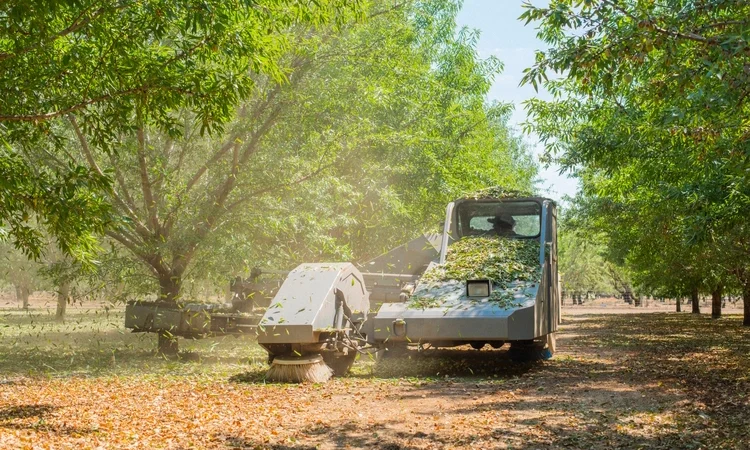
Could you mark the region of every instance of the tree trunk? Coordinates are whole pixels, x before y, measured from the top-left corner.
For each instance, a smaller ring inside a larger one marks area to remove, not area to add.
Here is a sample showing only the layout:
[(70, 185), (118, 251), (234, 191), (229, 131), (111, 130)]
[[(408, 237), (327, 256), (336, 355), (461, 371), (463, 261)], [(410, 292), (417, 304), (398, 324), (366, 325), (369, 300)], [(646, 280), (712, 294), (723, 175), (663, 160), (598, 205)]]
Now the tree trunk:
[[(181, 274), (175, 274), (173, 270), (168, 274), (164, 274), (159, 278), (160, 290), (160, 296), (158, 300), (171, 303), (176, 305), (180, 294), (182, 279)], [(177, 355), (179, 348), (177, 337), (168, 331), (163, 330), (158, 333), (158, 340), (157, 351), (159, 355), (172, 356)]]
[(678, 297), (676, 299), (676, 312), (681, 312), (681, 299), (682, 298)]
[(174, 303), (176, 303), (180, 293), (182, 280), (180, 275), (176, 275), (172, 273), (163, 275), (159, 277), (160, 290), (160, 295), (159, 300)]
[(160, 331), (158, 334), (158, 348), (157, 350), (160, 355), (170, 356), (177, 355), (179, 348), (178, 341), (177, 337), (167, 331)]
[(632, 303), (632, 294), (629, 288), (630, 287), (626, 287), (623, 293), (623, 299), (625, 303), (630, 304)]
[(712, 316), (711, 314), (712, 319), (718, 319), (721, 317), (722, 305), (722, 296), (723, 286), (717, 286), (712, 293)]
[(634, 297), (634, 306), (637, 307), (641, 307), (642, 305), (642, 297), (639, 295)]
[(699, 293), (698, 288), (694, 286), (691, 292), (692, 313), (695, 314), (700, 314)]
[(744, 303), (743, 312), (744, 312), (743, 325), (750, 327), (750, 280), (745, 283), (743, 291), (743, 305)]
[(29, 302), (30, 290), (27, 286), (21, 285), (16, 287), (16, 293), (17, 299), (22, 305), (23, 310), (29, 310)]
[(69, 295), (70, 285), (67, 281), (60, 284), (57, 294), (56, 320), (63, 322), (65, 317), (67, 305), (69, 299)]

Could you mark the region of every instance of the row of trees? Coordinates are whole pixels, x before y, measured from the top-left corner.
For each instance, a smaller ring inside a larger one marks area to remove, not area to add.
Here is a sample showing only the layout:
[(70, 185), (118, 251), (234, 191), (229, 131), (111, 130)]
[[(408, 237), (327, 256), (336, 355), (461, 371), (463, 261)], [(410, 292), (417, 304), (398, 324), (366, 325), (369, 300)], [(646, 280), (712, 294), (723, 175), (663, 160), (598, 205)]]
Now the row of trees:
[(528, 6), (523, 18), (539, 25), (539, 37), (549, 44), (549, 50), (538, 53), (536, 63), (526, 74), (524, 82), (537, 86), (543, 83), (555, 98), (551, 101), (532, 100), (527, 103), (531, 127), (547, 144), (547, 156), (582, 179), (582, 189), (570, 214), (578, 219), (579, 232), (602, 237), (608, 261), (624, 269), (631, 282), (658, 296), (697, 298), (701, 292), (713, 295), (713, 317), (721, 316), (721, 296), (729, 290), (744, 297), (745, 325), (750, 325), (750, 231), (747, 218), (750, 205), (750, 130), (747, 118), (750, 111), (750, 74), (748, 70), (750, 7), (747, 2), (722, 0), (611, 1), (555, 0), (546, 7)]
[[(3, 225), (16, 246), (36, 256), (44, 240), (54, 240), (88, 278), (92, 273), (134, 296), (154, 293), (167, 302), (192, 294), (183, 288), (205, 281), (222, 287), (231, 276), (257, 266), (283, 268), (304, 261), (366, 259), (438, 222), (446, 201), (466, 191), (497, 184), (513, 189), (530, 189), (537, 167), (519, 138), (506, 125), (511, 107), (484, 100), (493, 78), (503, 68), (499, 60), (478, 58), (475, 32), (455, 29), (460, 2), (449, 0), (382, 2), (367, 7), (356, 2), (322, 1), (309, 9), (294, 1), (222, 2), (115, 2), (96, 10), (76, 2), (60, 2), (55, 18), (35, 43), (16, 43), (7, 59), (50, 56), (70, 80), (39, 83), (35, 77), (53, 76), (43, 70), (28, 76), (13, 68), (26, 102), (3, 101), (0, 117), (8, 158), (42, 177), (14, 177), (32, 193), (14, 208), (3, 209)], [(21, 39), (21, 31), (32, 26), (24, 2), (9, 2), (17, 29), (4, 29), (5, 38)], [(66, 214), (38, 207), (37, 198), (54, 197)], [(38, 183), (46, 178), (71, 185), (52, 194)], [(2, 197), (15, 196), (14, 185), (3, 185)], [(67, 207), (72, 200), (81, 201), (78, 210)]]

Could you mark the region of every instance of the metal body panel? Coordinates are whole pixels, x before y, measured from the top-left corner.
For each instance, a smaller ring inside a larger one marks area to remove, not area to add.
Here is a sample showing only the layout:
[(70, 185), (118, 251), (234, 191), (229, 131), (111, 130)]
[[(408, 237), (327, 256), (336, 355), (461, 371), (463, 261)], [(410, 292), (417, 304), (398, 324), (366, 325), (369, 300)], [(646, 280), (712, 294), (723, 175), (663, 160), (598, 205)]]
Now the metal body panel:
[(436, 261), (439, 257), (439, 251), (441, 244), (442, 236), (439, 234), (422, 234), (416, 238), (385, 253), (356, 267), (365, 274), (374, 274), (378, 273), (393, 274), (416, 275), (422, 274), (431, 261)]
[(381, 303), (399, 301), (402, 289), (407, 283), (413, 283), (426, 269), (430, 263), (439, 259), (439, 251), (441, 243), (442, 235), (438, 234), (423, 234), (418, 237), (379, 256), (358, 266), (363, 273), (365, 284), (370, 295), (371, 309), (377, 309)]
[[(504, 308), (485, 298), (470, 298), (465, 295), (464, 283), (453, 281), (437, 287), (426, 287), (422, 286), (415, 291), (415, 295), (429, 293), (440, 299), (440, 306), (423, 308), (410, 307), (408, 303), (383, 304), (374, 320), (374, 340), (379, 341), (391, 340), (414, 342), (436, 340), (521, 340), (534, 338), (536, 330), (535, 323), (540, 286), (537, 284), (512, 292), (517, 306)], [(395, 322), (404, 322), (405, 332), (402, 336), (394, 326)]]
[(320, 263), (318, 264), (303, 264), (291, 271), (279, 290), (259, 323), (258, 332), (258, 343), (263, 344), (284, 344), (289, 343), (302, 344), (318, 342), (320, 332), (335, 330), (337, 325), (334, 321), (337, 314), (336, 301), (337, 295), (343, 300), (352, 313), (365, 317), (369, 309), (369, 295), (365, 287), (361, 274), (352, 263)]
[(178, 305), (173, 303), (161, 302), (145, 302), (133, 301), (126, 304), (125, 317), (125, 327), (140, 332), (156, 332), (167, 331), (176, 336), (197, 337), (230, 333), (241, 333), (250, 331), (259, 319), (259, 315), (236, 313), (226, 309), (226, 305), (214, 304), (201, 304), (195, 303)]

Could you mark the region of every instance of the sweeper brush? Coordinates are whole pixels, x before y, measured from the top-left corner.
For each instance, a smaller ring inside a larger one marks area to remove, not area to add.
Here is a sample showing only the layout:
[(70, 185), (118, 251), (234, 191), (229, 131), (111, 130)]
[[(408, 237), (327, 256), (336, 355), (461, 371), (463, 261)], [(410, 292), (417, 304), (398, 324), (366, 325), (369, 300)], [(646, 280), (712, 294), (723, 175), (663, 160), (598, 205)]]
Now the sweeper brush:
[(351, 262), (330, 264), (303, 264), (290, 272), (266, 311), (258, 326), (258, 342), (268, 351), (271, 367), (266, 377), (274, 381), (289, 382), (325, 382), (332, 376), (343, 376), (354, 362), (360, 346), (365, 346), (366, 340), (361, 331), (369, 309), (369, 296), (360, 273)]
[(269, 370), (266, 375), (266, 379), (277, 382), (288, 383), (299, 383), (303, 382), (322, 383), (327, 381), (333, 376), (333, 371), (325, 363), (321, 355), (310, 355), (306, 356), (279, 356), (274, 359)]

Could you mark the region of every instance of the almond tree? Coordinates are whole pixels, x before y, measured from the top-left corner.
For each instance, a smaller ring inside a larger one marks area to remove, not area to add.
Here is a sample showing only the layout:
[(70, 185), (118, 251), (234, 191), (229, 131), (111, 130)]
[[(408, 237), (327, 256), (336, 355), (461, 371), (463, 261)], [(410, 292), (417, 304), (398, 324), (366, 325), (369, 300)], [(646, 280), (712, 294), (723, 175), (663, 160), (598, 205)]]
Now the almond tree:
[(279, 61), (288, 49), (290, 31), (296, 26), (316, 26), (328, 23), (343, 24), (358, 15), (358, 0), (324, 0), (306, 3), (295, 0), (38, 0), (11, 0), (0, 3), (0, 122), (0, 226), (18, 248), (37, 258), (44, 244), (43, 229), (54, 237), (62, 250), (86, 261), (95, 245), (92, 235), (100, 234), (107, 225), (108, 212), (100, 197), (110, 187), (110, 177), (87, 169), (57, 150), (58, 167), (39, 168), (35, 161), (51, 157), (42, 150), (51, 143), (64, 147), (65, 141), (57, 122), (70, 114), (87, 130), (89, 142), (99, 151), (114, 152), (120, 135), (132, 131), (134, 122), (171, 135), (179, 133), (173, 112), (184, 109), (193, 113), (203, 133), (218, 130), (233, 118), (234, 107), (254, 90), (254, 74), (264, 74), (279, 81), (286, 78)]
[[(485, 103), (485, 96), (500, 65), (495, 59), (481, 60), (476, 57), (476, 35), (467, 31), (455, 33), (455, 16), (460, 8), (455, 2), (431, 1), (373, 9), (366, 23), (315, 32), (297, 29), (293, 49), (283, 57), (284, 83), (262, 74), (253, 74), (254, 92), (234, 113), (235, 119), (218, 135), (204, 135), (204, 119), (195, 111), (183, 110), (169, 117), (182, 130), (181, 134), (167, 133), (138, 114), (129, 116), (130, 133), (122, 132), (109, 145), (111, 152), (100, 146), (96, 131), (76, 113), (67, 114), (57, 134), (69, 133), (65, 153), (100, 176), (111, 176), (115, 183), (106, 196), (113, 208), (112, 226), (105, 233), (148, 270), (165, 302), (179, 299), (184, 277), (190, 268), (211, 266), (217, 260), (238, 258), (236, 248), (251, 249), (255, 254), (274, 253), (288, 264), (295, 259), (284, 248), (328, 249), (316, 254), (351, 258), (351, 248), (362, 254), (384, 245), (389, 237), (403, 237), (441, 215), (444, 201), (462, 191), (493, 183), (527, 188), (536, 170), (524, 147), (506, 128), (509, 106)], [(391, 220), (391, 230), (368, 231), (390, 219), (412, 226), (401, 229)], [(283, 242), (289, 235), (302, 241), (295, 246)], [(308, 245), (316, 237), (320, 245)], [(44, 163), (56, 165), (54, 157)]]
[[(695, 299), (699, 289), (713, 294), (712, 316), (720, 317), (721, 288), (734, 286), (750, 264), (747, 248), (746, 212), (750, 206), (750, 161), (747, 157), (750, 135), (745, 118), (750, 110), (750, 77), (747, 72), (747, 30), (750, 25), (750, 6), (745, 2), (680, 1), (648, 2), (600, 0), (589, 1), (559, 0), (541, 8), (528, 5), (522, 19), (539, 24), (539, 36), (550, 48), (538, 53), (535, 65), (527, 71), (524, 81), (535, 86), (542, 82), (556, 97), (551, 101), (532, 100), (527, 105), (531, 116), (530, 125), (548, 145), (548, 157), (582, 176), (584, 196), (597, 200), (599, 216), (609, 218), (610, 235), (620, 237), (625, 258), (645, 278), (692, 292)], [(554, 73), (563, 74), (560, 78), (549, 77)]]

